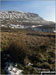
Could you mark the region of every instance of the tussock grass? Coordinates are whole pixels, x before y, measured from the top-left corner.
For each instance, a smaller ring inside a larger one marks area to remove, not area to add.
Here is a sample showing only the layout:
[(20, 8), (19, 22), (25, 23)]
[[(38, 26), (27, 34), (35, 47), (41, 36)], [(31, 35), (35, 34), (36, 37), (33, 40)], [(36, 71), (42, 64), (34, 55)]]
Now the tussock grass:
[[(40, 67), (43, 71), (43, 69), (48, 70), (46, 69), (51, 70), (55, 70), (55, 34), (53, 33), (43, 33), (31, 31), (25, 30), (19, 30), (16, 32), (1, 32), (1, 52), (4, 53), (4, 51), (7, 51), (11, 56), (14, 62), (19, 62), (19, 60), (21, 64), (25, 65), (30, 62), (33, 63), (36, 67)], [(24, 73), (28, 73), (28, 72), (24, 72)], [(29, 72), (30, 73), (30, 72), (28, 69)], [(3, 58), (2, 59), (3, 61)], [(14, 60), (15, 59), (17, 60)]]

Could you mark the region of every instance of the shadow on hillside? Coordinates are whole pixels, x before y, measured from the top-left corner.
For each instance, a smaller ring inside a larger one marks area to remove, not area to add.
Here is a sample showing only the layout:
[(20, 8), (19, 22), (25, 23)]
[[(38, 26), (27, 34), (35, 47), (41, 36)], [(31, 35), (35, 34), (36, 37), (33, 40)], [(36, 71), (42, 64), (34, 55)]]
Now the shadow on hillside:
[(20, 48), (15, 44), (13, 43), (12, 45), (12, 43), (8, 46), (10, 47), (8, 47), (1, 52), (1, 67), (4, 67), (5, 66), (5, 62), (12, 62), (17, 63), (24, 64), (24, 59), (26, 56), (26, 54), (24, 50)]
[(32, 33), (28, 33), (25, 35), (35, 36), (46, 37), (51, 37), (55, 38), (55, 35), (48, 35), (38, 34), (34, 33), (36, 34)]

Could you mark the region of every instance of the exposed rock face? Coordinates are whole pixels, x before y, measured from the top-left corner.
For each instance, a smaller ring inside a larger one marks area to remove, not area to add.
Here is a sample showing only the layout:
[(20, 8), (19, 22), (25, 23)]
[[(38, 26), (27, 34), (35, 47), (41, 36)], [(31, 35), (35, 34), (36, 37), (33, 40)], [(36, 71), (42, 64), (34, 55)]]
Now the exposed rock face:
[(53, 22), (49, 22), (40, 17), (38, 14), (30, 13), (21, 12), (17, 11), (0, 11), (0, 19), (1, 19), (5, 20), (3, 19), (9, 20), (7, 19), (12, 20), (10, 19), (17, 21), (15, 22), (20, 22), (24, 24), (24, 25), (28, 23), (28, 25), (31, 24), (29, 25), (36, 24), (34, 25), (40, 24), (44, 25), (55, 24)]
[(18, 30), (18, 28), (22, 29), (26, 28), (30, 29), (30, 28), (34, 30), (38, 30), (46, 32), (53, 32), (55, 29), (55, 23), (53, 22), (47, 21), (45, 20), (37, 14), (32, 13), (28, 13), (17, 11), (0, 11), (0, 15), (1, 27), (10, 28), (14, 29), (17, 28)]

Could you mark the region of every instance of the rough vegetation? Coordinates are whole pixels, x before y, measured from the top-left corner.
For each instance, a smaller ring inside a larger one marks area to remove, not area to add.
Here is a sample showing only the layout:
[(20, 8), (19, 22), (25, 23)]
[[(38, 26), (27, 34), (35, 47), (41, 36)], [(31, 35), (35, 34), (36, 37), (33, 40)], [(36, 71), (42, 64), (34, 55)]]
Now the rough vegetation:
[[(45, 33), (41, 32), (41, 33), (36, 31), (26, 30), (17, 30), (19, 31), (15, 31), (9, 32), (11, 31), (7, 32), (3, 31), (1, 33), (1, 55), (2, 61), (1, 59), (2, 65), (2, 69), (4, 69), (4, 64), (6, 60), (7, 62), (9, 58), (11, 61), (19, 63), (18, 68), (20, 68), (24, 70), (23, 73), (26, 74), (26, 73), (29, 74), (33, 74), (34, 72), (34, 74), (39, 72), (37, 68), (36, 70), (36, 67), (41, 68), (41, 70), (47, 71), (48, 70), (55, 70), (55, 34), (53, 33)], [(9, 57), (5, 60), (4, 54), (8, 54), (11, 56)], [(32, 66), (27, 66), (28, 62), (29, 63), (35, 64)]]

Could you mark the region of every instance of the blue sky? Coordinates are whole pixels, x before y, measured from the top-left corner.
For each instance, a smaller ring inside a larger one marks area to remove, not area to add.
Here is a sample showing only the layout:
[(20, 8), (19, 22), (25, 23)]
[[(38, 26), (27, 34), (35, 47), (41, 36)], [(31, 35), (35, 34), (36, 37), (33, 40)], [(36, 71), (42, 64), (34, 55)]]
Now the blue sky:
[(0, 11), (14, 10), (28, 12), (37, 13), (38, 14), (46, 20), (53, 21), (55, 21), (55, 0), (2, 0), (1, 3)]

